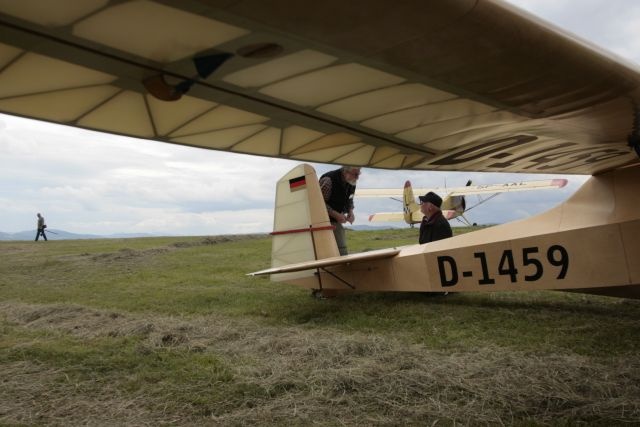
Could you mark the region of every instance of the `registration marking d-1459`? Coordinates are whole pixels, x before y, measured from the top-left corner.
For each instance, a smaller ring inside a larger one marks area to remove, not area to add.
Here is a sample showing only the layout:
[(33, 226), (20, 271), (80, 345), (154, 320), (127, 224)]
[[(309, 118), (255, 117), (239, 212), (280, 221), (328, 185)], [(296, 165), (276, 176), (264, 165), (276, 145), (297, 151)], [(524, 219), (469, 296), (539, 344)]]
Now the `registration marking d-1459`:
[(494, 269), (490, 264), (485, 252), (477, 252), (473, 254), (476, 261), (477, 269), (460, 271), (455, 258), (448, 255), (442, 255), (437, 257), (438, 268), (441, 287), (451, 287), (458, 284), (461, 276), (465, 278), (477, 278), (477, 285), (492, 285), (496, 283), (496, 276), (508, 276), (511, 283), (526, 282), (536, 282), (548, 274), (554, 275), (555, 279), (560, 280), (565, 278), (569, 269), (569, 255), (566, 249), (560, 245), (552, 245), (545, 250), (538, 247), (529, 247), (523, 248), (521, 254), (514, 255), (514, 251), (510, 249), (504, 250)]

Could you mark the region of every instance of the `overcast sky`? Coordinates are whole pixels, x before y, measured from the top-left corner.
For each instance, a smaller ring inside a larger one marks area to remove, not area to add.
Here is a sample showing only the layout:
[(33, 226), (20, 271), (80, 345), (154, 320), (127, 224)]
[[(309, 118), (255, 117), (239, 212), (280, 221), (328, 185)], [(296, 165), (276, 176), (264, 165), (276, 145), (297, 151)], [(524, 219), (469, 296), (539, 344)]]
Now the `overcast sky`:
[[(37, 211), (44, 215), (50, 228), (90, 234), (147, 233), (170, 235), (209, 235), (239, 233), (269, 232), (272, 228), (275, 181), (299, 162), (205, 150), (98, 133), (8, 116), (0, 114), (0, 232), (14, 232), (35, 229)], [(640, 0), (513, 0), (511, 2), (571, 32), (636, 64), (640, 63)], [(536, 214), (567, 199), (587, 177), (567, 176), (569, 184), (565, 189), (503, 194), (468, 213), (469, 219), (480, 224), (505, 222)], [(365, 169), (358, 185), (363, 188), (400, 187), (409, 178), (415, 187), (436, 186), (461, 186), (470, 178), (476, 183), (495, 183), (539, 179), (553, 176), (543, 175), (483, 174), (392, 171)], [(375, 212), (401, 210), (400, 204), (391, 200), (356, 200), (356, 225), (367, 224), (368, 215)], [(336, 166), (315, 164), (318, 175)], [(467, 200), (472, 204), (477, 200), (471, 197)]]

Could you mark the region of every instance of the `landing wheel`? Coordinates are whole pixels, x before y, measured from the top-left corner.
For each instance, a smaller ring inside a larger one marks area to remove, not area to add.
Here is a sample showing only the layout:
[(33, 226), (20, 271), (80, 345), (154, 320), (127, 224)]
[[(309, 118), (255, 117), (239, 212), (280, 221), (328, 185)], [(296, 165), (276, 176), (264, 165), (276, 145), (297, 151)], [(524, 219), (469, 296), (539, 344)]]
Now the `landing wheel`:
[(334, 298), (340, 295), (342, 292), (338, 290), (334, 289), (316, 289), (312, 290), (311, 296), (317, 299), (327, 299)]

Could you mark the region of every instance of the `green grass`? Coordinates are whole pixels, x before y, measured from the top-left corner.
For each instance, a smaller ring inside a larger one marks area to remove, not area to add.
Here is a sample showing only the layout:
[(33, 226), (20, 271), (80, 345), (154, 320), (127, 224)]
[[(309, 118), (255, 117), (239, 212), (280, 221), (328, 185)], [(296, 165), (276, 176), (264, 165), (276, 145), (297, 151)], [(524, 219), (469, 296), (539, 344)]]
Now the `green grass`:
[[(431, 295), (396, 293), (353, 294), (326, 300), (311, 299), (308, 291), (245, 275), (269, 266), (270, 241), (267, 236), (192, 237), (0, 243), (0, 378), (5, 378), (0, 396), (0, 424), (123, 424), (310, 424), (445, 424), (612, 424), (640, 422), (640, 305), (636, 301), (558, 292), (543, 292)], [(350, 250), (354, 252), (415, 243), (417, 229), (396, 230), (348, 232)]]

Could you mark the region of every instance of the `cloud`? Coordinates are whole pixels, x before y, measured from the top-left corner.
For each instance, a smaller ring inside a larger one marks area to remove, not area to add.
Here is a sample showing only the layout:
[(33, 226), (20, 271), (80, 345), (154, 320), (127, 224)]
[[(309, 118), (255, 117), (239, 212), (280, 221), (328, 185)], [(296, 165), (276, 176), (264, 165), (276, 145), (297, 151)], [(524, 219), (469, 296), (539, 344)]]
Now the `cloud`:
[(272, 226), (272, 214), (275, 182), (298, 162), (206, 150), (116, 136), (8, 116), (0, 116), (0, 122), (4, 128), (0, 138), (0, 215), (3, 219), (2, 230), (12, 232), (32, 229), (35, 225), (35, 212), (43, 212), (50, 226), (74, 232), (106, 234), (125, 232), (144, 232), (176, 234), (217, 234), (268, 231)]

